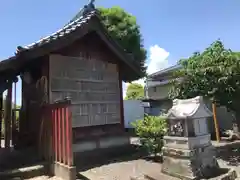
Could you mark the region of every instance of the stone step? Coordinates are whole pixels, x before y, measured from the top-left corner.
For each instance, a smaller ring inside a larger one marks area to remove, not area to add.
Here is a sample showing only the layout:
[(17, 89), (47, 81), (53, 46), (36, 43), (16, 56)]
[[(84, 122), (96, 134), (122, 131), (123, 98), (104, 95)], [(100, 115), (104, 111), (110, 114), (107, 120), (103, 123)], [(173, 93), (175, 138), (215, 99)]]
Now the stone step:
[(45, 175), (47, 172), (47, 163), (41, 163), (39, 164), (38, 164), (21, 168), (13, 169), (0, 172), (0, 179), (2, 180), (17, 179), (15, 180), (22, 179), (28, 179), (33, 177)]

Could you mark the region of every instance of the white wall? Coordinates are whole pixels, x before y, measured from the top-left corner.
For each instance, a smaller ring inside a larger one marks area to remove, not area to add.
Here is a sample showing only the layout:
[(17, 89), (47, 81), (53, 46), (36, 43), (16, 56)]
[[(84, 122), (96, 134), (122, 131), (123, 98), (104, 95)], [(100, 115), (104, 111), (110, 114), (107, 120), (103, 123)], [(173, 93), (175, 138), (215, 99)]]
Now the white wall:
[(144, 108), (141, 103), (143, 102), (140, 100), (124, 100), (124, 118), (125, 128), (133, 128), (131, 124), (131, 122), (141, 119), (143, 119), (144, 115)]

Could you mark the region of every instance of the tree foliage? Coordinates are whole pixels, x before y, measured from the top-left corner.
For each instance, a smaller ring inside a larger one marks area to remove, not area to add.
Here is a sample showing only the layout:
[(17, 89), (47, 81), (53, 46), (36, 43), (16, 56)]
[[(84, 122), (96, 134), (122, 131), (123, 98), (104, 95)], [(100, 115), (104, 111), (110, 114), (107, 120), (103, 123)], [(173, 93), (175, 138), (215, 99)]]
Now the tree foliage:
[(213, 101), (220, 105), (226, 106), (230, 110), (236, 113), (239, 111), (240, 103), (240, 64), (239, 53), (235, 53), (230, 50), (225, 48), (222, 42), (218, 40), (212, 44), (201, 53), (199, 52), (194, 53), (190, 58), (179, 61), (183, 68), (176, 73), (176, 77), (180, 77), (184, 78), (180, 81), (174, 81), (173, 86), (170, 92), (170, 98), (189, 98), (194, 97), (199, 95), (204, 96), (209, 98)]
[(128, 100), (138, 100), (143, 98), (144, 96), (144, 89), (142, 85), (137, 83), (133, 83), (129, 84), (127, 88), (126, 95), (125, 99)]
[(103, 24), (105, 25), (108, 30), (109, 34), (125, 49), (127, 53), (131, 53), (133, 56), (136, 62), (136, 64), (143, 74), (147, 73), (146, 72), (145, 62), (146, 58), (146, 51), (144, 48), (143, 43), (142, 36), (140, 32), (140, 28), (137, 23), (136, 21), (136, 17), (128, 13), (121, 8), (119, 7), (113, 7), (111, 8), (98, 8), (99, 12), (100, 12)]
[(145, 115), (145, 118), (141, 120), (137, 120), (137, 121), (132, 123), (132, 124), (135, 129), (136, 134), (139, 136), (141, 144), (145, 147), (150, 154), (154, 153), (156, 157), (157, 153), (160, 153), (163, 145), (163, 137), (167, 131), (167, 125), (165, 117), (155, 116), (151, 116)]

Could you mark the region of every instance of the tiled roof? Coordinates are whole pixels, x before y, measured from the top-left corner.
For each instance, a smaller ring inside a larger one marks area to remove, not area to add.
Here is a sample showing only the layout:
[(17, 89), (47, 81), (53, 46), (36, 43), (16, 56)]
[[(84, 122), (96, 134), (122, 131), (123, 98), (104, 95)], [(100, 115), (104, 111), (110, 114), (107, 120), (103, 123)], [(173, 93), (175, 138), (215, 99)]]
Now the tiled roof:
[(36, 47), (38, 47), (51, 42), (60, 38), (74, 31), (78, 28), (84, 24), (86, 24), (91, 18), (92, 17), (96, 14), (96, 11), (92, 11), (90, 12), (89, 12), (85, 15), (83, 15), (79, 17), (74, 21), (68, 24), (61, 29), (50, 35), (41, 39), (38, 41), (24, 47), (22, 48), (24, 49), (20, 51), (22, 51), (32, 49)]
[(9, 62), (13, 62), (14, 63), (18, 56), (22, 52), (29, 50), (31, 50), (59, 39), (60, 38), (73, 32), (85, 24), (94, 16), (98, 14), (96, 9), (94, 8), (86, 8), (89, 6), (85, 6), (80, 12), (82, 12), (77, 18), (76, 17), (70, 22), (62, 28), (52, 34), (41, 39), (33, 43), (26, 46), (18, 46), (14, 56), (12, 56), (4, 60), (0, 61), (0, 71), (5, 70), (6, 66), (5, 65), (11, 63)]
[(41, 39), (38, 41), (29, 45), (25, 46), (24, 49), (30, 49), (48, 43), (66, 35), (74, 31), (81, 26), (87, 22), (93, 16), (97, 14), (97, 10), (95, 8), (94, 4), (90, 2), (89, 4), (84, 6), (76, 16), (67, 24), (62, 28), (49, 36), (46, 37)]
[[(99, 13), (97, 9), (95, 9), (94, 5), (90, 3), (90, 4), (86, 5), (71, 21), (62, 28), (54, 33), (31, 44), (23, 47), (19, 46), (17, 47), (17, 51), (15, 52), (15, 56), (10, 57), (0, 62), (0, 71), (1, 73), (8, 70), (20, 70), (22, 67), (19, 62), (19, 58), (23, 57), (23, 59), (27, 59), (26, 57), (34, 59), (34, 58), (38, 56), (42, 53), (41, 48), (43, 46), (51, 43), (51, 44), (57, 41), (66, 37), (71, 33), (73, 33), (80, 29), (79, 28), (84, 26), (88, 24), (89, 21), (95, 17), (99, 18), (99, 20), (101, 19), (99, 15)], [(104, 26), (100, 26), (99, 30), (99, 34), (104, 41), (108, 41), (111, 45), (110, 45), (112, 50), (117, 54), (124, 63), (128, 65), (129, 68), (135, 71), (137, 76), (140, 76), (141, 72), (135, 67), (134, 62), (135, 64), (133, 57), (126, 53), (126, 51), (115, 41), (107, 34), (107, 30)], [(29, 56), (27, 55), (29, 50)], [(38, 48), (40, 49), (38, 52)], [(37, 50), (36, 52), (34, 51)]]
[(67, 25), (75, 21), (86, 14), (92, 11), (96, 11), (95, 6), (95, 5), (90, 2), (89, 4), (84, 6), (71, 20), (69, 20), (71, 21), (66, 24)]

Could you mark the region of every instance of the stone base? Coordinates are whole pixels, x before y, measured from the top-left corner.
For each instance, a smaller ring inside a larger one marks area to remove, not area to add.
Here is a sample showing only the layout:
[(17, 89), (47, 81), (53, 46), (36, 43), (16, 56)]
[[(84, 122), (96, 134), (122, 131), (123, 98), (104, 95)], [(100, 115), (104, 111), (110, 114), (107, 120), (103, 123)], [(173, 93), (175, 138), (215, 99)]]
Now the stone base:
[(196, 179), (196, 176), (195, 176), (190, 164), (191, 164), (190, 160), (181, 159), (177, 159), (173, 157), (163, 157), (162, 173), (179, 178), (183, 178), (187, 179), (192, 180)]
[[(99, 165), (100, 164), (105, 163), (113, 159), (118, 158), (126, 155), (133, 154), (138, 151), (136, 151), (136, 146), (132, 145), (128, 144), (130, 145), (127, 145), (115, 147), (100, 149), (96, 149), (96, 150), (74, 153), (74, 162), (78, 169), (86, 169), (90, 166), (91, 167), (95, 165)], [(91, 161), (89, 160), (90, 158), (91, 160)]]
[(76, 167), (74, 166), (70, 167), (60, 163), (55, 162), (55, 163), (51, 165), (50, 169), (50, 173), (65, 180), (76, 180)]
[(91, 139), (83, 139), (73, 144), (73, 152), (76, 153), (86, 152), (95, 150), (112, 148), (113, 147), (119, 147), (127, 145), (131, 144), (130, 143), (130, 139), (127, 133), (116, 136), (107, 136), (99, 137)]
[(199, 148), (196, 148), (192, 150), (188, 149), (179, 149), (171, 147), (164, 147), (163, 150), (163, 159), (162, 172), (175, 177), (189, 179), (191, 180), (209, 176), (212, 172), (217, 170), (219, 168), (215, 155), (214, 147), (211, 145), (203, 147)]

